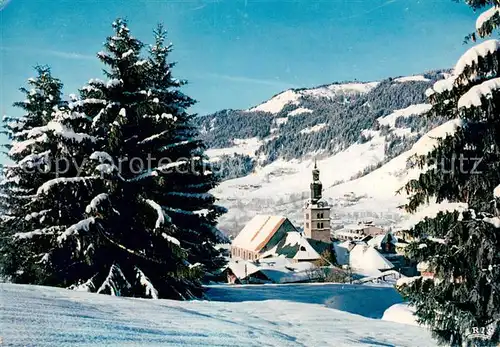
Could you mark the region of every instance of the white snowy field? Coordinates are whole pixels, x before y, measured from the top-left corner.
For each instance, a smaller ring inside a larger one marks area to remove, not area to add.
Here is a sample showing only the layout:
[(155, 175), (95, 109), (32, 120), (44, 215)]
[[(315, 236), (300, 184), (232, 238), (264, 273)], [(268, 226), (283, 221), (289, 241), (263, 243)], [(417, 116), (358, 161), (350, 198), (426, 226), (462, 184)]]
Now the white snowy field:
[(338, 285), (332, 284), (316, 285), (236, 286), (217, 286), (209, 288), (207, 295), (212, 300), (183, 302), (168, 300), (151, 300), (115, 297), (56, 288), (24, 285), (0, 284), (0, 335), (5, 346), (191, 346), (420, 346), (435, 346), (429, 332), (419, 327), (373, 319), (331, 308), (335, 307), (360, 314), (377, 316), (396, 299), (388, 287)]

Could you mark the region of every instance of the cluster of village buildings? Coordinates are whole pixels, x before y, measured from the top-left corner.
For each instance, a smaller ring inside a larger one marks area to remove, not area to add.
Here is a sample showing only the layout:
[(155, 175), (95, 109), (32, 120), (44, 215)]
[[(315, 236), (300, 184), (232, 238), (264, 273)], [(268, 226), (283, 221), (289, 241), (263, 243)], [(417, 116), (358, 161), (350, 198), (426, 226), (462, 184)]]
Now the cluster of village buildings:
[(234, 239), (230, 247), (230, 260), (224, 271), (228, 283), (282, 283), (318, 281), (325, 280), (325, 272), (317, 269), (327, 269), (333, 272), (344, 272), (350, 274), (349, 281), (362, 281), (366, 279), (377, 281), (416, 275), (416, 264), (411, 263), (404, 253), (407, 242), (369, 221), (365, 221), (352, 225), (345, 225), (341, 229), (333, 231), (330, 224), (331, 206), (322, 196), (322, 185), (319, 178), (320, 173), (315, 163), (313, 173), (313, 179), (310, 185), (311, 195), (305, 203), (303, 211), (303, 229), (298, 229), (286, 216), (258, 215), (251, 219)]

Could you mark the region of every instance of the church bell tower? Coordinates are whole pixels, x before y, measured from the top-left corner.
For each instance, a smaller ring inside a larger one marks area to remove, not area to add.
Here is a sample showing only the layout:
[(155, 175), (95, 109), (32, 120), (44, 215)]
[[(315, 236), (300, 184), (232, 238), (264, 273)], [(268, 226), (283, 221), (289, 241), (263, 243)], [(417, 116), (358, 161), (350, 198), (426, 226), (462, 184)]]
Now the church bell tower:
[(322, 184), (319, 177), (320, 173), (315, 160), (314, 168), (312, 172), (312, 177), (313, 179), (310, 185), (310, 197), (306, 202), (304, 210), (304, 236), (307, 238), (324, 242), (331, 242), (330, 235), (330, 209), (329, 203), (322, 199)]

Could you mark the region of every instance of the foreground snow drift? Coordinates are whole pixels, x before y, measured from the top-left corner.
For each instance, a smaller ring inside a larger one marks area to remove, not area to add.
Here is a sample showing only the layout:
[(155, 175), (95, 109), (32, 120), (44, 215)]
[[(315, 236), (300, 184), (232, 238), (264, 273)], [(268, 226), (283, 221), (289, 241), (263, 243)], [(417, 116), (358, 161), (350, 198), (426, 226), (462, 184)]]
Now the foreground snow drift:
[(384, 313), (382, 320), (417, 326), (419, 325), (416, 320), (415, 313), (415, 309), (409, 306), (405, 303), (399, 303), (401, 304), (396, 304), (388, 308)]
[[(188, 345), (229, 346), (396, 346), (434, 346), (429, 333), (421, 328), (366, 318), (308, 302), (316, 300), (312, 289), (317, 288), (324, 295), (329, 287), (312, 286), (308, 293), (312, 299), (294, 301), (294, 296), (290, 295), (289, 300), (271, 300), (248, 302), (225, 302), (203, 301), (180, 302), (168, 300), (149, 300), (129, 298), (120, 298), (47, 287), (0, 284), (0, 334), (5, 345), (68, 346), (88, 346), (92, 345), (121, 346), (127, 345), (146, 346)], [(371, 305), (377, 299), (368, 295), (363, 299), (355, 298), (359, 306)], [(298, 286), (281, 286), (279, 291), (291, 293), (299, 291)], [(243, 301), (249, 299), (252, 288), (241, 289)], [(235, 300), (239, 291), (236, 287), (226, 291)], [(209, 289), (212, 294), (223, 293), (223, 288)], [(269, 293), (277, 293), (278, 288), (273, 288)], [(305, 297), (305, 291), (295, 297)]]

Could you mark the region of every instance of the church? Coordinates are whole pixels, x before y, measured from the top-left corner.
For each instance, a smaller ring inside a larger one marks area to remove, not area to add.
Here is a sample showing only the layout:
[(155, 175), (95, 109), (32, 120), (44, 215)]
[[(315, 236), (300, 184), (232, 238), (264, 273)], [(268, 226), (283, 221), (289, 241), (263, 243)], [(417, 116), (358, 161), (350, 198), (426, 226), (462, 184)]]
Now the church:
[(283, 256), (295, 262), (309, 262), (321, 259), (324, 251), (331, 251), (330, 205), (322, 197), (322, 184), (320, 180), (320, 172), (315, 161), (310, 188), (310, 198), (306, 201), (303, 212), (304, 220), (304, 229), (301, 233), (285, 216), (258, 215), (249, 221), (233, 241), (231, 247), (231, 257), (251, 261), (257, 261), (261, 259)]

